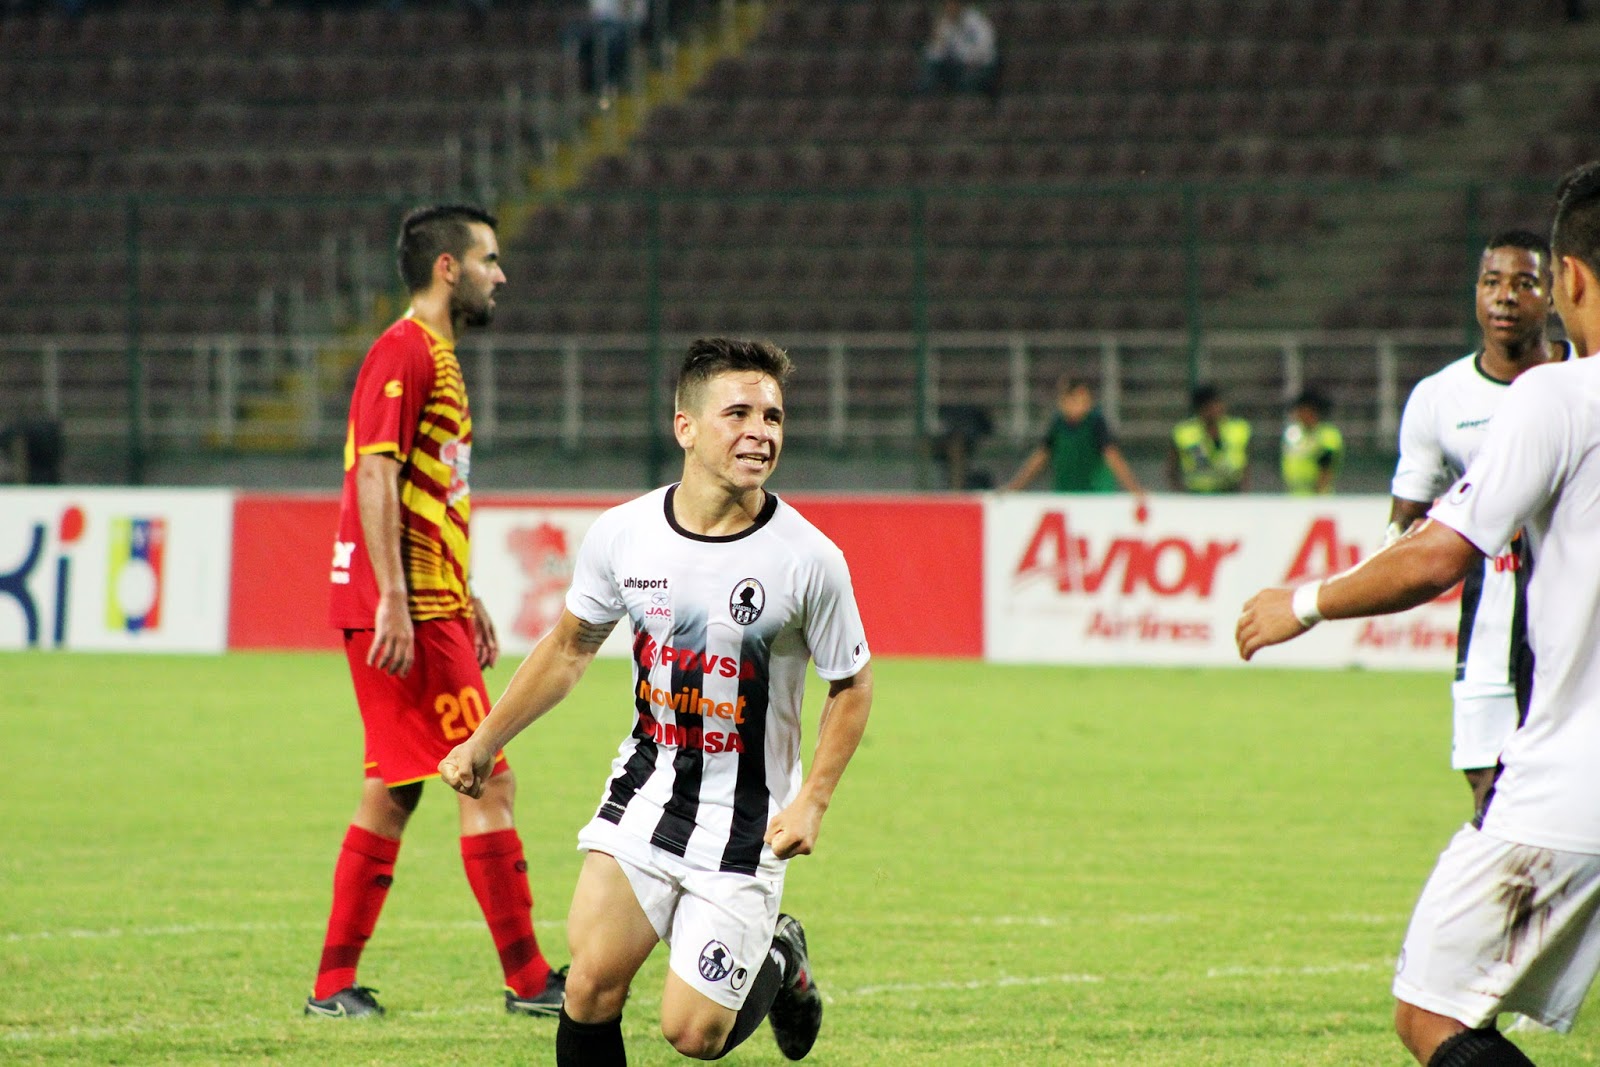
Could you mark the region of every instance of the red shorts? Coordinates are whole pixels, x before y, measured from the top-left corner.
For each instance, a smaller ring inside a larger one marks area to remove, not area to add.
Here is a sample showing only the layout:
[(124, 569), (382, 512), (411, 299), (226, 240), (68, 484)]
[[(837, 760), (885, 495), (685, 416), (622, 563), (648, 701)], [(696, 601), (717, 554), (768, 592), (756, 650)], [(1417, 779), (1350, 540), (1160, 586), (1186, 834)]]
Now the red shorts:
[[(345, 630), (345, 647), (364, 728), (366, 776), (380, 778), (391, 788), (437, 776), (437, 764), (481, 722), (490, 706), (473, 645), (471, 621), (463, 618), (425, 620), (414, 624), (415, 658), (409, 673), (400, 678), (366, 664), (374, 634), (372, 630)], [(504, 752), (498, 752), (492, 775), (509, 769)]]

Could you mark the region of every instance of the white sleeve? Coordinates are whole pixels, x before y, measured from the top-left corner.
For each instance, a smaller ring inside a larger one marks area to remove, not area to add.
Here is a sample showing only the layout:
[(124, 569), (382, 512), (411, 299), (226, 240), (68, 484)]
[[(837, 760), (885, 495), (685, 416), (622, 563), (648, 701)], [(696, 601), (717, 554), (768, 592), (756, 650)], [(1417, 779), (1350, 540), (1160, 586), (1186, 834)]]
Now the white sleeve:
[(845, 558), (837, 548), (831, 545), (817, 556), (808, 586), (804, 628), (805, 638), (818, 674), (824, 680), (833, 681), (854, 676), (871, 657)]
[(1434, 501), (1449, 484), (1449, 472), (1440, 446), (1431, 380), (1426, 379), (1414, 388), (1404, 408), (1399, 433), (1399, 456), (1391, 485), (1392, 496), (1402, 499), (1425, 503)]
[(1495, 556), (1509, 543), (1514, 534), (1547, 505), (1563, 483), (1570, 461), (1569, 442), (1573, 440), (1574, 408), (1562, 391), (1564, 376), (1533, 369), (1513, 382), (1487, 433), (1483, 444), (1461, 479), (1430, 511), (1428, 516), (1458, 532), (1486, 555)]
[(580, 544), (574, 566), (573, 578), (565, 599), (566, 608), (576, 617), (591, 624), (602, 625), (619, 620), (626, 612), (612, 559), (616, 524), (608, 521), (609, 513), (595, 522)]

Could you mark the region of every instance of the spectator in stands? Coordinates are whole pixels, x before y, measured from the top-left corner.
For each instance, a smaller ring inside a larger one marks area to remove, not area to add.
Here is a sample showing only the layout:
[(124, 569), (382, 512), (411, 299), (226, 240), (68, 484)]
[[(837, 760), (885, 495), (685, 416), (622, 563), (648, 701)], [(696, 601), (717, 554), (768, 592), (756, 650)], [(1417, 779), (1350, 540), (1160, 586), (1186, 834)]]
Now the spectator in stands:
[(1113, 492), (1119, 487), (1134, 496), (1141, 508), (1145, 505), (1145, 490), (1122, 454), (1117, 439), (1106, 418), (1096, 405), (1092, 387), (1085, 379), (1063, 374), (1057, 381), (1056, 406), (1042, 440), (1026, 459), (1005, 488), (1010, 491), (1024, 490), (1031, 485), (1048, 464), (1051, 469), (1053, 490), (1059, 492)]
[(1221, 392), (1215, 384), (1200, 384), (1191, 393), (1192, 416), (1174, 426), (1169, 461), (1169, 480), (1175, 490), (1194, 493), (1221, 493), (1240, 492), (1247, 488), (1251, 426), (1246, 420), (1227, 415)]
[(0, 466), (0, 481), (10, 481), (22, 484), (60, 484), (63, 453), (62, 428), (60, 420), (47, 416), (24, 416), (0, 429), (0, 457), (5, 461)]
[(1331, 413), (1331, 401), (1316, 388), (1308, 388), (1296, 397), (1290, 409), (1290, 418), (1283, 434), (1281, 448), (1281, 472), (1285, 487), (1292, 495), (1330, 494), (1344, 457), (1344, 445), (1341, 432), (1328, 419)]
[(589, 12), (586, 18), (569, 27), (564, 37), (567, 47), (576, 47), (581, 83), (585, 91), (609, 97), (615, 93), (625, 71), (630, 43), (644, 31), (649, 17), (650, 0), (589, 0)]
[(937, 15), (932, 36), (924, 50), (922, 74), (918, 86), (919, 92), (977, 92), (993, 95), (997, 89), (999, 63), (996, 35), (992, 22), (976, 5), (944, 0)]

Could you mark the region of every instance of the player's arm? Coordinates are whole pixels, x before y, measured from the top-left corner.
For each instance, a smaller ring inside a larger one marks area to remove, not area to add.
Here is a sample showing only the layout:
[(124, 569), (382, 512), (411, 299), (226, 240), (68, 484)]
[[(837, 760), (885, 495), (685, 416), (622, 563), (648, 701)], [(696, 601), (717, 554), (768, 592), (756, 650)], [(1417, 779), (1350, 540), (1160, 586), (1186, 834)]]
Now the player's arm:
[(602, 624), (586, 622), (565, 609), (555, 627), (538, 642), (514, 674), (509, 686), (471, 736), (450, 752), (438, 766), (442, 780), (456, 790), (476, 799), (487, 783), (495, 754), (520, 732), (564, 699), (582, 676), (615, 625), (615, 621)]
[(1104, 446), (1102, 453), (1104, 460), (1118, 482), (1125, 491), (1142, 501), (1145, 497), (1145, 490), (1125, 458), (1119, 446), (1114, 443), (1109, 443)]
[(366, 549), (377, 584), (379, 599), (374, 620), (374, 635), (367, 659), (368, 665), (396, 675), (406, 675), (414, 661), (414, 633), (409, 611), (408, 592), (401, 552), (401, 526), (399, 488), (401, 462), (392, 455), (374, 452), (357, 458), (356, 483), (359, 517)]
[(1392, 498), (1391, 509), (1385, 539), (1385, 545), (1392, 543), (1409, 531), (1426, 516), (1430, 503), (1411, 500), (1396, 496)]
[(1045, 445), (1041, 444), (1027, 457), (1016, 473), (1005, 487), (1007, 491), (1018, 491), (1026, 489), (1044, 469), (1049, 459), (1049, 454)]
[(475, 655), (480, 668), (486, 670), (494, 666), (498, 659), (499, 648), (497, 632), (485, 604), (476, 594), (472, 592), (470, 599), (473, 610), (472, 627)]
[[(1477, 547), (1449, 526), (1431, 520), (1351, 569), (1307, 589), (1314, 594), (1314, 601), (1300, 606), (1325, 619), (1362, 617), (1403, 611), (1434, 599), (1463, 578), (1483, 557)], [(1236, 627), (1236, 642), (1242, 659), (1249, 660), (1259, 649), (1291, 639), (1311, 628), (1301, 621), (1293, 601), (1297, 591), (1279, 587), (1260, 591), (1245, 604)]]
[(858, 747), (868, 720), (872, 698), (871, 667), (866, 665), (852, 677), (831, 681), (820, 721), (817, 744), (809, 771), (794, 801), (771, 819), (765, 838), (779, 860), (812, 853), (819, 832), (821, 822), (844, 770)]

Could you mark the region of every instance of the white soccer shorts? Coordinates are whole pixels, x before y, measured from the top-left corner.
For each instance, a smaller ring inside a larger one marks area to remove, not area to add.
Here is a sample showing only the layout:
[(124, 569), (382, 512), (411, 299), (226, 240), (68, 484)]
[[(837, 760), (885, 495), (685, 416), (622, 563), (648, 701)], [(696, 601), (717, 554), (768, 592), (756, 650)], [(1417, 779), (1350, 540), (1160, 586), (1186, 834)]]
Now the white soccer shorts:
[(579, 850), (604, 852), (615, 858), (629, 880), (635, 896), (659, 937), (669, 945), (669, 966), (674, 973), (711, 1000), (734, 1011), (740, 1008), (770, 949), (781, 902), (783, 871), (759, 870), (755, 875), (707, 870), (687, 864), (683, 859), (629, 835), (614, 824), (596, 817), (579, 832)]
[(1457, 833), (1438, 860), (1414, 911), (1398, 964), (1392, 991), (1398, 1000), (1477, 1028), (1489, 1025), (1501, 1013), (1516, 1012), (1563, 1032), (1570, 1030), (1586, 993), (1600, 967), (1600, 856), (1515, 844), (1468, 826)]
[(1515, 691), (1511, 686), (1488, 686), (1481, 683), (1455, 682), (1452, 686), (1453, 712), (1452, 768), (1460, 770), (1496, 767), (1505, 744), (1517, 729), (1519, 716)]

